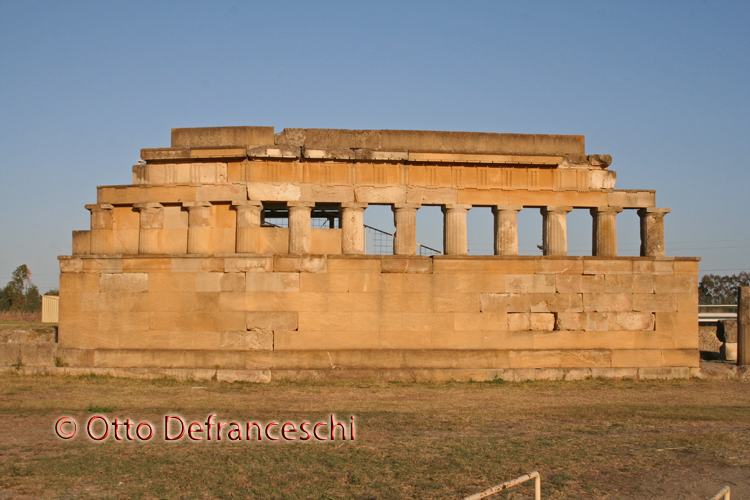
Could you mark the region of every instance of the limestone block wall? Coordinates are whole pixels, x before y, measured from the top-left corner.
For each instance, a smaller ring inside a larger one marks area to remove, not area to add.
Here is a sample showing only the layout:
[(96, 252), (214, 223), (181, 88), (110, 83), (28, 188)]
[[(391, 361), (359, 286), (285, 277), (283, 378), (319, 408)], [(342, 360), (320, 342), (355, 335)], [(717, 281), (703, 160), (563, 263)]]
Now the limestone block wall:
[(367, 369), (369, 376), (379, 378), (430, 373), (429, 377), (487, 379), (520, 370), (551, 369), (606, 376), (635, 376), (644, 369), (666, 374), (698, 366), (697, 260), (685, 258), (488, 257), (308, 256), (229, 256), (133, 257), (112, 258), (80, 257), (62, 258), (61, 288), (65, 293), (59, 326), (59, 347), (72, 366), (206, 368), (269, 370), (278, 378), (347, 371), (353, 376)]

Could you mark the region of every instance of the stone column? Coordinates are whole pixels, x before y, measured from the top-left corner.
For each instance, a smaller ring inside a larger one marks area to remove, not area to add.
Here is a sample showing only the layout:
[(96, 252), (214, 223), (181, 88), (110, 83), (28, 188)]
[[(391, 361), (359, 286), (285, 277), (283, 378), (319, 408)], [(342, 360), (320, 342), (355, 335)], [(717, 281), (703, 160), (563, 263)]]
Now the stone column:
[(289, 254), (302, 255), (311, 253), (311, 211), (315, 204), (310, 202), (288, 202), (287, 204), (289, 211)]
[(737, 364), (746, 366), (750, 365), (750, 287), (740, 287), (738, 292), (737, 326), (738, 330), (737, 345)]
[(467, 232), (467, 214), (473, 205), (465, 204), (447, 204), (442, 207), (444, 218), (443, 245), (445, 255), (467, 255), (468, 251)]
[(394, 255), (416, 255), (416, 211), (420, 208), (420, 204), (397, 203), (392, 206), (394, 217), (394, 223), (396, 227), (396, 231), (394, 237)]
[(257, 228), (261, 228), (261, 214), (263, 207), (261, 201), (244, 200), (232, 202), (232, 207), (237, 211), (236, 220), (236, 242), (235, 249), (236, 253), (261, 253), (261, 244), (259, 231)]
[(139, 231), (139, 243), (138, 254), (157, 254), (162, 253), (162, 246), (164, 219), (164, 207), (159, 203), (139, 203), (134, 205), (134, 209), (140, 212)]
[(369, 205), (366, 203), (342, 203), (342, 216), (341, 220), (342, 228), (342, 250), (343, 254), (365, 254), (364, 229), (363, 214), (365, 208)]
[(592, 255), (604, 257), (617, 257), (617, 251), (616, 215), (622, 211), (623, 207), (599, 207), (590, 209), (593, 220), (592, 241)]
[(645, 256), (654, 257), (665, 256), (664, 231), (664, 216), (672, 210), (661, 208), (642, 208), (637, 211), (640, 218), (641, 238), (641, 246), (640, 255)]
[(211, 202), (183, 202), (183, 207), (188, 208), (188, 231), (187, 254), (210, 254), (210, 242), (211, 226), (210, 222), (211, 206)]
[(518, 233), (517, 218), (518, 212), (524, 207), (520, 206), (493, 206), (492, 210), (494, 217), (494, 251), (495, 255), (518, 255)]
[(567, 255), (567, 230), (566, 217), (568, 212), (572, 211), (572, 207), (568, 206), (548, 206), (541, 209), (543, 220), (543, 253), (547, 256), (563, 256)]
[(113, 206), (109, 204), (89, 204), (84, 207), (91, 212), (90, 254), (113, 254), (114, 250), (113, 243)]

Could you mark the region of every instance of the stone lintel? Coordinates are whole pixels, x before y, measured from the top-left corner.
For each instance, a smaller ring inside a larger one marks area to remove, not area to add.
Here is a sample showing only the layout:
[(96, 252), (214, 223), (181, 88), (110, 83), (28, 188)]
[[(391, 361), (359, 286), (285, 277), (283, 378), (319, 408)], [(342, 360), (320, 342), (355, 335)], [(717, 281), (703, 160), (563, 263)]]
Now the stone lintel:
[(666, 214), (671, 212), (671, 209), (667, 208), (643, 207), (645, 208), (639, 208), (638, 211), (639, 215), (642, 214), (654, 213), (658, 214), (661, 213)]
[(172, 148), (193, 148), (206, 147), (210, 148), (226, 146), (274, 146), (274, 128), (258, 126), (233, 126), (230, 127), (172, 128), (171, 144)]
[(154, 209), (164, 208), (162, 204), (161, 203), (153, 202), (149, 202), (147, 203), (136, 203), (132, 206), (135, 210)]
[(313, 208), (315, 207), (315, 202), (301, 201), (288, 201), (287, 203), (286, 201), (287, 207), (292, 208), (300, 207)]
[(341, 203), (341, 208), (346, 208), (363, 209), (367, 208), (369, 205), (368, 203), (354, 202), (343, 202), (345, 203)]
[(596, 214), (597, 213), (610, 212), (619, 213), (623, 211), (624, 209), (623, 207), (605, 206), (601, 207), (594, 207), (590, 209), (592, 215)]
[(230, 206), (233, 208), (247, 207), (250, 208), (259, 208), (263, 206), (262, 201), (252, 200), (232, 200)]

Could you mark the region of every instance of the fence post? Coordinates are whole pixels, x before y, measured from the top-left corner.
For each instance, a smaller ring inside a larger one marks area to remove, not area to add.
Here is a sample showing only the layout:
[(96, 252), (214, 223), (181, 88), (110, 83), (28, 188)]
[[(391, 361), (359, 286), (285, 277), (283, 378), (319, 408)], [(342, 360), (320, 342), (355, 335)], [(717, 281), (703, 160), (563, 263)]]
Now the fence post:
[(738, 295), (738, 309), (737, 313), (738, 341), (737, 364), (746, 366), (750, 365), (750, 287), (740, 287)]

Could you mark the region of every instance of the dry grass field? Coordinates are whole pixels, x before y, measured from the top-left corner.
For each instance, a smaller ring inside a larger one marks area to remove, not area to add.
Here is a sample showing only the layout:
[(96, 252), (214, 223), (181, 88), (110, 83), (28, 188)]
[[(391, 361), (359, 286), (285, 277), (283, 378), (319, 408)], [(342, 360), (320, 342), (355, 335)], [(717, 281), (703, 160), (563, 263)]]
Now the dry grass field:
[[(439, 498), (458, 499), (535, 469), (542, 475), (542, 499), (615, 498), (707, 499), (726, 483), (732, 487), (732, 499), (750, 498), (750, 383), (737, 381), (614, 381), (414, 384), (365, 382), (257, 384), (75, 377), (0, 375), (0, 498), (280, 499), (285, 498), (340, 499)], [(219, 421), (298, 422), (327, 420), (332, 412), (342, 421), (356, 415), (356, 440), (325, 442), (230, 440), (191, 442), (186, 438), (165, 443), (163, 433), (164, 414), (173, 414), (202, 423), (213, 412)], [(112, 435), (98, 443), (85, 436), (86, 421), (95, 414), (153, 424), (155, 435), (150, 441), (116, 441)], [(78, 422), (78, 434), (68, 441), (56, 437), (54, 426), (57, 419), (67, 414)], [(530, 498), (534, 488), (523, 485), (495, 498)]]

